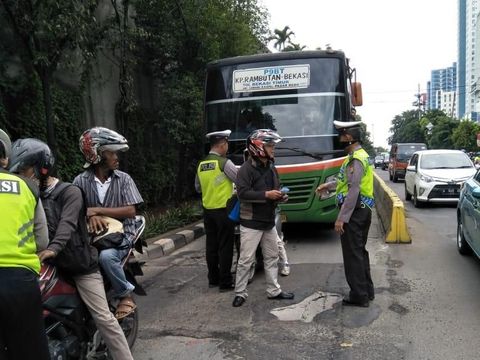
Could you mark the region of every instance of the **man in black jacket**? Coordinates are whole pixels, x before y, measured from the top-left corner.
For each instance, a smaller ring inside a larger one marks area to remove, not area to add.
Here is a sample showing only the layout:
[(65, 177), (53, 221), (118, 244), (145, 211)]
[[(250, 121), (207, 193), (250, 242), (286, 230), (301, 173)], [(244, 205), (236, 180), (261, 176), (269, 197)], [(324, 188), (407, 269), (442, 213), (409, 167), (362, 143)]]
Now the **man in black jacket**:
[[(42, 262), (49, 259), (61, 270), (73, 277), (76, 286), (83, 301), (88, 308), (103, 339), (108, 347), (111, 356), (116, 360), (120, 359), (133, 360), (130, 350), (123, 331), (108, 305), (102, 276), (99, 270), (97, 252), (89, 243), (86, 227), (86, 211), (81, 190), (76, 186), (70, 184), (66, 185), (50, 174), (54, 165), (54, 158), (48, 145), (37, 139), (19, 139), (13, 145), (10, 166), (11, 172), (17, 172), (26, 177), (40, 180), (42, 192), (41, 196), (45, 209), (49, 231), (49, 246), (38, 254)], [(59, 192), (59, 187), (64, 188)]]
[(264, 265), (267, 287), (267, 295), (269, 299), (293, 299), (295, 294), (282, 291), (278, 282), (278, 257), (277, 234), (275, 226), (275, 210), (279, 201), (287, 201), (288, 197), (279, 190), (280, 186), (277, 172), (273, 164), (275, 144), (281, 141), (281, 137), (274, 131), (267, 129), (262, 129), (253, 131), (247, 139), (247, 147), (250, 157), (241, 167), (237, 175), (236, 185), (238, 197), (240, 201), (240, 229), (241, 247), (237, 268), (235, 290), (235, 296), (232, 306), (237, 307), (242, 306), (248, 295), (247, 290), (250, 268), (255, 259), (255, 252), (260, 243), (264, 259)]

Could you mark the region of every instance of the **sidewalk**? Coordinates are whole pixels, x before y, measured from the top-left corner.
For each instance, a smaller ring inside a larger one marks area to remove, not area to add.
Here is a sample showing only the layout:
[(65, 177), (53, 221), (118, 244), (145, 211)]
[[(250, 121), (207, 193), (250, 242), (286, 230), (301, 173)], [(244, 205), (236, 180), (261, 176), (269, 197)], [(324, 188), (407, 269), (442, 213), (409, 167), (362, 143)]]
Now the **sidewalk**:
[(151, 238), (146, 239), (147, 244), (146, 253), (149, 259), (161, 257), (170, 254), (176, 250), (201, 237), (205, 234), (203, 220), (198, 221), (181, 228), (176, 229), (161, 235)]

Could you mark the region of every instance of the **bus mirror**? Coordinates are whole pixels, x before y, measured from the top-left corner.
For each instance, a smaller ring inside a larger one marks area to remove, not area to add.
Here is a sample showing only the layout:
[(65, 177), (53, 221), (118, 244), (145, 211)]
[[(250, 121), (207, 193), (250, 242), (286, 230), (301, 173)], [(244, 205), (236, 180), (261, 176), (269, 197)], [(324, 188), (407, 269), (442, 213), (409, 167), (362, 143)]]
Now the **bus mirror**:
[(352, 85), (352, 105), (355, 106), (360, 106), (363, 104), (363, 100), (361, 83), (357, 82), (353, 82)]

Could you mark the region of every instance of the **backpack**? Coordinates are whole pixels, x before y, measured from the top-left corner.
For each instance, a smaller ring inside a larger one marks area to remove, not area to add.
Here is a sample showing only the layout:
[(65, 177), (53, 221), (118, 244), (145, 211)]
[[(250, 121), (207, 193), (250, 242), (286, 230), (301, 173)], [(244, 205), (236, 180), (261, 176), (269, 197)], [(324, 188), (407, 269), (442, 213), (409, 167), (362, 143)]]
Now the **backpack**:
[[(67, 242), (64, 248), (51, 262), (61, 270), (71, 275), (80, 275), (93, 272), (97, 268), (98, 262), (98, 255), (96, 250), (90, 246), (90, 237), (87, 229), (85, 201), (77, 223), (77, 230)], [(41, 198), (47, 220), (49, 235), (49, 239), (53, 238), (58, 226), (63, 206), (63, 200), (62, 196), (69, 187), (75, 185), (63, 182), (59, 182), (51, 193), (43, 193)]]

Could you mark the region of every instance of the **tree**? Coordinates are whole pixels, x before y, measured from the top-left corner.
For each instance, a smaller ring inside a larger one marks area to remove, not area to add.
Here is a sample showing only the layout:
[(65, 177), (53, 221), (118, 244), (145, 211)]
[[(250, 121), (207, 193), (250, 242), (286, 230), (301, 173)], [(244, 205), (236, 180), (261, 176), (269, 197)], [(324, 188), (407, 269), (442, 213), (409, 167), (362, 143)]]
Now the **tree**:
[(283, 30), (275, 29), (274, 32), (275, 35), (269, 38), (269, 40), (275, 40), (274, 47), (280, 51), (283, 51), (285, 48), (287, 43), (290, 43), (291, 38), (294, 34), (294, 32), (290, 30), (289, 26), (284, 26)]
[(94, 12), (97, 5), (96, 0), (71, 0), (67, 1), (57, 0), (42, 1), (24, 0), (0, 0), (0, 19), (6, 19), (10, 31), (19, 42), (14, 55), (19, 55), (26, 73), (37, 75), (41, 83), (43, 98), (43, 103), (47, 132), (47, 141), (56, 153), (56, 142), (52, 103), (52, 88), (53, 75), (67, 52), (72, 52), (79, 48), (85, 49), (89, 35), (95, 26)]
[(469, 152), (477, 152), (479, 149), (477, 145), (476, 139), (476, 135), (480, 132), (480, 127), (478, 123), (469, 120), (465, 120), (460, 122), (457, 128), (453, 130), (452, 139), (453, 144), (454, 148), (459, 149), (464, 149)]
[(392, 122), (392, 127), (389, 129), (392, 135), (388, 140), (389, 144), (410, 142), (415, 143), (425, 143), (425, 134), (424, 129), (420, 124), (418, 120), (418, 110), (410, 110), (404, 112), (400, 115), (396, 115)]
[(288, 46), (283, 49), (284, 52), (293, 51), (301, 51), (305, 49), (307, 47), (302, 45), (290, 42)]
[(143, 151), (130, 154), (129, 162), (137, 165), (128, 170), (134, 175), (142, 176), (141, 164), (149, 167), (149, 177), (153, 180), (143, 184), (143, 192), (151, 195), (149, 202), (164, 202), (170, 200), (179, 200), (193, 193), (192, 183), (198, 160), (203, 153), (203, 109), (202, 104), (205, 70), (207, 63), (213, 60), (234, 56), (258, 53), (265, 50), (269, 32), (266, 21), (266, 12), (253, 0), (156, 0), (135, 0), (135, 50), (139, 68), (150, 79), (154, 102), (149, 109), (140, 109), (127, 121), (130, 125), (126, 136), (144, 144)]
[[(446, 115), (444, 111), (437, 109), (435, 109), (425, 112), (419, 122), (425, 136), (425, 141), (429, 149), (450, 149), (454, 148), (452, 137), (453, 130), (458, 126), (459, 122), (456, 120)], [(427, 128), (428, 124), (432, 124), (433, 128), (429, 132)]]

